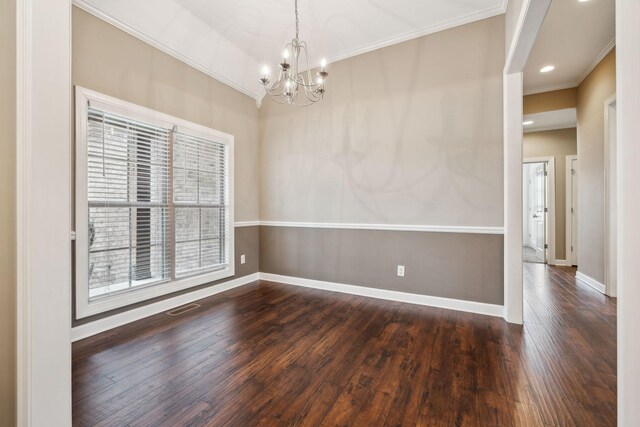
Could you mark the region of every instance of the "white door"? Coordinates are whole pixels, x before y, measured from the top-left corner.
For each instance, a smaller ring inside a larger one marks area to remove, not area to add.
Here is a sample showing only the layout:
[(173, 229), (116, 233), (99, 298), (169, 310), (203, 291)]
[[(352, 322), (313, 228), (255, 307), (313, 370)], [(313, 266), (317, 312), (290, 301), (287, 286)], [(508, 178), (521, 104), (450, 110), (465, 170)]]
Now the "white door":
[(578, 265), (578, 204), (577, 196), (578, 190), (578, 159), (571, 159), (571, 193), (570, 197), (571, 203), (570, 207), (571, 219), (571, 251), (570, 255), (571, 265), (576, 266)]
[(533, 191), (534, 200), (533, 211), (533, 220), (534, 248), (536, 251), (536, 256), (546, 262), (545, 246), (546, 240), (545, 230), (546, 232), (545, 222), (546, 178), (545, 180), (546, 164), (542, 163), (543, 164), (536, 164), (534, 168)]
[(536, 220), (537, 216), (535, 213), (536, 198), (535, 191), (535, 164), (527, 164), (528, 186), (527, 194), (528, 200), (527, 198), (528, 232), (528, 237), (526, 245), (533, 249), (536, 247)]

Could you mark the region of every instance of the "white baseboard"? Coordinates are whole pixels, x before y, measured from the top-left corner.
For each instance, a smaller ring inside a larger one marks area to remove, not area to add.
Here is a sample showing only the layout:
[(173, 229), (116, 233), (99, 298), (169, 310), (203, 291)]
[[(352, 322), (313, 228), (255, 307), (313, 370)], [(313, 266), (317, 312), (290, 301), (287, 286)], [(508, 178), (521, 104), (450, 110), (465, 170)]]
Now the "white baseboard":
[(156, 314), (161, 313), (186, 304), (256, 281), (259, 279), (259, 273), (255, 273), (228, 281), (227, 282), (170, 298), (151, 304), (114, 315), (72, 328), (71, 333), (72, 342), (80, 340), (100, 333)]
[(278, 275), (266, 273), (260, 273), (259, 276), (261, 280), (271, 281), (317, 289), (337, 292), (394, 301), (461, 311), (499, 317), (504, 317), (504, 306), (498, 305), (431, 296), (387, 290), (344, 284)]
[(566, 260), (560, 260), (556, 259), (555, 261), (549, 263), (552, 265), (559, 266), (571, 266), (571, 264)]
[(577, 273), (576, 271), (576, 278), (585, 284), (591, 287), (604, 295), (606, 290), (604, 285), (592, 278), (578, 271)]
[(72, 343), (109, 330), (202, 299), (259, 280), (264, 280), (305, 287), (368, 297), (420, 305), (500, 317), (504, 316), (504, 307), (499, 305), (416, 294), (329, 282), (264, 273), (256, 273), (235, 279), (224, 283), (181, 295), (117, 314), (72, 328), (71, 333)]

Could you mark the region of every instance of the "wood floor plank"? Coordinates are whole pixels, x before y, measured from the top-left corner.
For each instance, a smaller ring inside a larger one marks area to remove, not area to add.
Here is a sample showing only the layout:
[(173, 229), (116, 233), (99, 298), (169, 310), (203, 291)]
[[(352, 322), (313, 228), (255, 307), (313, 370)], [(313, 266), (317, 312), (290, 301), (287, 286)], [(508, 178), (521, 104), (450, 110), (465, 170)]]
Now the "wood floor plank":
[(502, 319), (266, 282), (255, 283), (199, 301), (201, 307), (176, 317), (159, 314), (73, 344), (73, 418), (75, 426), (242, 426), (255, 425), (480, 426), (616, 426), (616, 301), (576, 281), (574, 268), (525, 264), (525, 326), (507, 324)]

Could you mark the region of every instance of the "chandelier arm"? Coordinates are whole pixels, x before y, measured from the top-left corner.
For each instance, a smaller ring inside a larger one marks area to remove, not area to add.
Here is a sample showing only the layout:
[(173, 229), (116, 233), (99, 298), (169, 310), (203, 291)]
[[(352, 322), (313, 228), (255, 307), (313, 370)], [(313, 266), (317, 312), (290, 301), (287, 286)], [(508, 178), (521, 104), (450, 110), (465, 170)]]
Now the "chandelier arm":
[[(307, 80), (309, 85), (314, 85), (313, 80), (311, 75), (311, 71), (309, 66), (306, 42), (304, 41), (299, 44), (303, 47), (305, 56), (305, 63), (307, 75)], [(319, 85), (315, 85), (316, 89)]]

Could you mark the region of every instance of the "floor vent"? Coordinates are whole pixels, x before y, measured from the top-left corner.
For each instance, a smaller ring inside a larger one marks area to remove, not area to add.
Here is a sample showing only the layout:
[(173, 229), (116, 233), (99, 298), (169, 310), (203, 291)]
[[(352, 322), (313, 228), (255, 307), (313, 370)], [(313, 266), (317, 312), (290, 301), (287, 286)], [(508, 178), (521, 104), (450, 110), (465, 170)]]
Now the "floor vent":
[(165, 313), (171, 316), (177, 316), (197, 308), (201, 306), (199, 304), (191, 303), (193, 304), (186, 305), (167, 312)]

